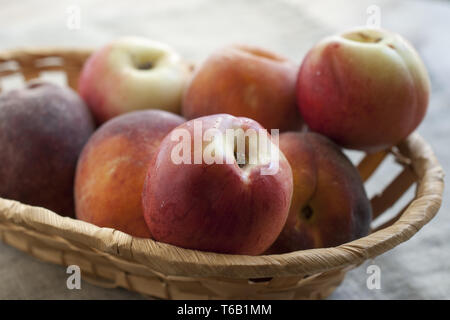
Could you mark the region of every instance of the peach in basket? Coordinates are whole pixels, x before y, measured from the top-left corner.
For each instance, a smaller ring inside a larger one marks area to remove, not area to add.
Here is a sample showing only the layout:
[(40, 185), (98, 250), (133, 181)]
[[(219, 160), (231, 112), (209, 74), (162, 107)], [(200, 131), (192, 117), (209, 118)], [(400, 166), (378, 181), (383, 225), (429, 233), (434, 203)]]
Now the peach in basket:
[[(427, 142), (414, 133), (394, 147), (363, 157), (357, 166), (363, 181), (367, 180), (379, 166), (396, 159), (401, 171), (396, 177), (384, 176), (385, 186), (371, 201), (374, 223), (396, 202), (405, 200), (406, 205), (386, 223), (370, 230), (369, 235), (335, 247), (297, 251), (283, 254), (254, 256), (212, 253), (186, 249), (152, 240), (135, 237), (114, 229), (102, 228), (86, 222), (61, 216), (45, 208), (27, 205), (10, 199), (0, 198), (0, 236), (2, 241), (45, 261), (62, 265), (76, 264), (82, 269), (83, 279), (104, 287), (121, 287), (154, 297), (170, 299), (197, 298), (209, 299), (226, 298), (296, 299), (305, 298), (323, 298), (329, 295), (343, 279), (347, 271), (391, 249), (410, 238), (434, 217), (440, 207), (443, 189), (443, 171)], [(80, 70), (91, 51), (51, 48), (43, 49), (9, 50), (0, 52), (0, 77), (21, 73), (26, 79), (37, 78), (41, 71), (58, 71), (66, 74), (70, 87), (75, 88)], [(412, 186), (416, 187), (413, 198), (401, 199), (403, 194)]]
[(141, 195), (148, 163), (154, 155), (161, 141), (169, 131), (184, 122), (183, 117), (161, 110), (147, 110), (127, 113), (109, 120), (94, 133), (85, 146), (80, 156), (77, 167), (75, 182), (75, 201), (77, 218), (94, 224), (98, 226), (114, 228), (134, 236), (147, 238), (151, 236), (148, 228), (144, 220), (141, 202)]
[(45, 207), (63, 215), (74, 216), (73, 185), (75, 169), (78, 157), (85, 143), (94, 130), (94, 123), (90, 113), (84, 102), (73, 90), (45, 82), (29, 82), (25, 88), (13, 90), (3, 93), (0, 98), (0, 197), (17, 200), (28, 204)]

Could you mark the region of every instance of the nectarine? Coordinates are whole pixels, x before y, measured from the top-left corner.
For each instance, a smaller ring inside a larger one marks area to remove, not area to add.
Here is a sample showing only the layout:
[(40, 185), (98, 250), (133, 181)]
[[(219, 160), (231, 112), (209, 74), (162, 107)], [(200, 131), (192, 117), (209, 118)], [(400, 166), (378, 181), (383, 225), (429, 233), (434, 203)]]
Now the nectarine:
[[(292, 173), (289, 163), (268, 134), (259, 124), (249, 118), (238, 118), (224, 113), (200, 118), (186, 122), (168, 134), (161, 144), (157, 153), (149, 167), (143, 193), (144, 216), (154, 239), (185, 248), (225, 253), (257, 255), (265, 251), (275, 240), (281, 231), (286, 220), (292, 195)], [(258, 132), (258, 136), (253, 136), (251, 132)], [(261, 147), (267, 142), (268, 149)], [(246, 148), (239, 147), (239, 140), (242, 144)]]

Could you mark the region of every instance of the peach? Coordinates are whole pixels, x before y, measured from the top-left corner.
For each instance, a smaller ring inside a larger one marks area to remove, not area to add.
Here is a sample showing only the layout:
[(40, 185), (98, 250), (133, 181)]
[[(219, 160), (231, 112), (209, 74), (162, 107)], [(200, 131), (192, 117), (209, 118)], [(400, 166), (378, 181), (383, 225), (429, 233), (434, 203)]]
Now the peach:
[(182, 93), (190, 75), (189, 67), (172, 48), (165, 44), (140, 37), (124, 37), (111, 42), (92, 54), (83, 67), (79, 81), (79, 91), (81, 95), (91, 109), (96, 118), (98, 123), (102, 123), (114, 117), (127, 112), (145, 109), (160, 109), (176, 113), (180, 112)]
[(314, 133), (287, 132), (280, 135), (280, 148), (284, 153), (292, 168), (294, 184), (293, 195), (288, 218), (283, 230), (276, 241), (267, 253), (283, 253), (305, 249), (336, 246), (364, 236), (368, 234), (371, 220), (371, 207), (358, 172), (349, 160), (332, 141), (321, 135)]
[(44, 207), (62, 215), (74, 216), (73, 184), (76, 165), (78, 157), (84, 145), (94, 130), (94, 124), (92, 116), (82, 99), (71, 89), (40, 81), (34, 81), (27, 84), (26, 88), (7, 91), (0, 96), (0, 197), (16, 200), (26, 204)]
[[(286, 221), (292, 194), (292, 175), (289, 163), (268, 134), (257, 122), (247, 118), (240, 118), (225, 114), (218, 114), (189, 121), (173, 130), (163, 141), (149, 168), (142, 197), (145, 218), (154, 239), (160, 241), (185, 248), (224, 253), (256, 255), (265, 251), (275, 240), (281, 231)], [(252, 136), (250, 132), (259, 132), (258, 136)]]
[(414, 48), (399, 35), (385, 30), (358, 28), (342, 34), (326, 38), (312, 48), (302, 63), (298, 76), (297, 88), (298, 104), (304, 120), (311, 129), (327, 136), (344, 147), (373, 152), (385, 149), (398, 143), (408, 136), (421, 122), (427, 110), (430, 90), (430, 81), (424, 65)]
[(183, 96), (182, 113), (186, 118), (191, 119), (202, 116), (220, 113), (226, 113), (236, 116), (248, 117), (255, 120), (268, 129), (293, 130), (301, 127), (302, 123), (296, 103), (296, 91), (295, 86), (298, 66), (284, 57), (260, 48), (241, 45), (232, 45), (218, 50), (211, 55), (198, 69), (194, 74)]
[(102, 227), (110, 227), (138, 237), (151, 237), (150, 233), (143, 217), (141, 201), (141, 197), (147, 166), (165, 135), (177, 126), (184, 122), (184, 118), (171, 113), (159, 110), (134, 111), (115, 118), (107, 122), (98, 129), (85, 146), (79, 160), (76, 173), (75, 188), (76, 214), (77, 218)]

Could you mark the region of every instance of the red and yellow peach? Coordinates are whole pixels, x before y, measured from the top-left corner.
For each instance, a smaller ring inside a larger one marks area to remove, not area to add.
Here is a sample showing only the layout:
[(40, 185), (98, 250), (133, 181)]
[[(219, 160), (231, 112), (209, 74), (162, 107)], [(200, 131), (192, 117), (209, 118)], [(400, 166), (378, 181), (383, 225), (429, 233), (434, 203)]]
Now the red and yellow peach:
[(414, 48), (400, 35), (383, 30), (360, 28), (339, 35), (326, 38), (313, 47), (307, 55), (302, 64), (298, 75), (297, 90), (298, 104), (302, 115), (307, 125), (314, 131), (324, 134), (342, 146), (372, 152), (388, 148), (404, 139), (420, 124), (427, 110), (430, 90), (430, 82), (424, 65)]
[(76, 214), (77, 218), (102, 227), (110, 227), (138, 237), (152, 237), (143, 218), (141, 196), (148, 165), (164, 137), (174, 128), (184, 122), (184, 118), (171, 113), (159, 110), (145, 110), (132, 112), (115, 118), (107, 122), (97, 130), (85, 146), (79, 160), (76, 173), (75, 188)]
[(110, 43), (92, 54), (84, 66), (79, 81), (79, 93), (91, 109), (96, 118), (98, 123), (102, 123), (114, 117), (127, 112), (145, 109), (160, 109), (172, 112), (179, 113), (181, 105), (181, 99), (183, 91), (190, 74), (189, 67), (174, 50), (165, 44), (138, 37), (124, 37)]
[(237, 116), (247, 117), (255, 120), (267, 129), (292, 130), (302, 127), (302, 123), (296, 103), (295, 85), (298, 67), (287, 58), (260, 48), (241, 45), (234, 45), (217, 50), (202, 64), (194, 74), (184, 94), (182, 105), (182, 113), (186, 118), (191, 119), (212, 114), (225, 113)]
[[(149, 168), (144, 187), (143, 198), (144, 216), (154, 239), (185, 248), (225, 253), (256, 255), (265, 251), (275, 240), (281, 231), (286, 221), (292, 194), (292, 175), (289, 163), (280, 151), (278, 160), (272, 157), (278, 149), (266, 132), (259, 139), (268, 139), (274, 149), (252, 148), (249, 141), (245, 148), (245, 158), (238, 164), (235, 140), (224, 140), (218, 137), (226, 134), (227, 129), (246, 132), (250, 129), (259, 132), (262, 127), (252, 119), (235, 117), (225, 114), (218, 114), (189, 121), (173, 130), (163, 141)], [(198, 137), (205, 139), (207, 130), (213, 129), (217, 133), (212, 140), (195, 141), (197, 124), (201, 124)], [(217, 161), (211, 162), (201, 159), (200, 163), (195, 163), (195, 153), (204, 154), (209, 150)], [(187, 161), (180, 162), (174, 161), (174, 152), (187, 156)], [(257, 150), (253, 162), (247, 154), (249, 150)], [(180, 142), (190, 147), (179, 151)], [(183, 134), (177, 135), (181, 129)], [(278, 170), (270, 170), (276, 166)]]
[(371, 206), (358, 172), (349, 160), (332, 141), (321, 135), (313, 133), (287, 132), (280, 135), (280, 147), (291, 165), (294, 184), (293, 195), (288, 218), (283, 230), (277, 240), (269, 249), (268, 253), (284, 253), (292, 251), (315, 248), (336, 246), (364, 236), (368, 234), (371, 220)]

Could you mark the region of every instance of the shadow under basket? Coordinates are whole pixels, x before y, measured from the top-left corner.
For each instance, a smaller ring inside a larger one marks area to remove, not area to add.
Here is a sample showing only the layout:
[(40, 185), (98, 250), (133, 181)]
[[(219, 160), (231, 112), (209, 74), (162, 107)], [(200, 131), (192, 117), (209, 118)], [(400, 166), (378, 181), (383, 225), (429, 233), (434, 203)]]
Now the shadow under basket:
[[(371, 199), (374, 220), (378, 218), (396, 203), (411, 186), (416, 186), (414, 198), (397, 214), (371, 232), (368, 236), (336, 247), (299, 251), (279, 255), (251, 256), (218, 254), (184, 249), (147, 239), (136, 238), (116, 230), (98, 227), (88, 223), (59, 215), (44, 208), (30, 206), (14, 201), (0, 198), (0, 236), (2, 241), (39, 259), (64, 266), (77, 265), (82, 269), (82, 279), (103, 287), (121, 287), (153, 297), (171, 299), (316, 299), (328, 297), (342, 281), (347, 271), (391, 249), (410, 238), (435, 216), (440, 206), (442, 198), (444, 173), (428, 144), (416, 132), (392, 149), (363, 157), (357, 166), (362, 177), (365, 182), (383, 162), (395, 161), (401, 165), (401, 172), (391, 181), (386, 181), (385, 188)], [(80, 70), (92, 50), (52, 48), (31, 48), (0, 52), (0, 85), (7, 76), (22, 76), (27, 80), (40, 77), (45, 72), (59, 72), (66, 77), (68, 85), (75, 89)], [(393, 178), (385, 176), (386, 180)]]

